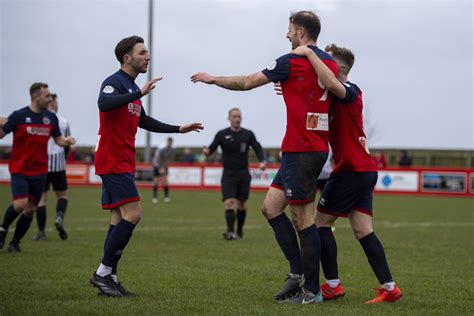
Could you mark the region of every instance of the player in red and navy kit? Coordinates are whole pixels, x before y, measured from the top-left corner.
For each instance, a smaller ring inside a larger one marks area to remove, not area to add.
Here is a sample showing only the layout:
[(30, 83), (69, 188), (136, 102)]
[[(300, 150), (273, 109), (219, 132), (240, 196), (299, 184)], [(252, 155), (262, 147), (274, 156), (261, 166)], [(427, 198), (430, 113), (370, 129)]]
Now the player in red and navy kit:
[(321, 287), (324, 299), (333, 299), (343, 296), (345, 292), (338, 277), (337, 254), (337, 246), (331, 228), (338, 217), (348, 217), (355, 236), (359, 241), (378, 280), (382, 286), (374, 299), (367, 301), (367, 304), (397, 301), (402, 295), (401, 291), (395, 283), (392, 278), (385, 255), (384, 248), (373, 231), (372, 222), (372, 193), (377, 181), (377, 168), (369, 152), (363, 127), (362, 108), (363, 110), (362, 92), (356, 85), (348, 81), (347, 77), (354, 62), (354, 56), (350, 50), (332, 45), (326, 47), (326, 51), (332, 55), (338, 64), (340, 76), (336, 77), (320, 58), (308, 47), (298, 47), (294, 52), (308, 57), (323, 84), (336, 96), (331, 108), (329, 138), (333, 151), (335, 166), (318, 203), (316, 221), (321, 241), (321, 261), (326, 281)]
[(3, 222), (0, 228), (0, 249), (3, 248), (8, 228), (20, 213), (21, 215), (17, 222), (15, 232), (8, 248), (9, 252), (20, 252), (19, 242), (29, 229), (35, 211), (41, 197), (48, 170), (48, 153), (47, 149), (49, 137), (53, 137), (57, 145), (64, 147), (72, 145), (76, 142), (73, 137), (65, 137), (61, 135), (56, 114), (46, 110), (52, 99), (47, 83), (35, 83), (30, 87), (31, 105), (13, 112), (0, 130), (0, 138), (11, 132), (13, 133), (13, 141), (11, 155), (9, 162), (9, 169), (11, 176), (11, 186), (13, 198), (13, 202), (6, 210)]
[(136, 295), (123, 288), (117, 280), (117, 265), (134, 229), (141, 217), (141, 211), (140, 200), (134, 179), (135, 167), (135, 138), (138, 127), (154, 132), (169, 133), (185, 133), (203, 129), (202, 123), (193, 123), (180, 126), (169, 125), (158, 121), (147, 115), (142, 105), (141, 98), (151, 92), (160, 78), (156, 78), (148, 82), (140, 89), (135, 83), (135, 78), (141, 73), (146, 73), (150, 60), (149, 50), (145, 47), (143, 38), (136, 35), (122, 39), (115, 48), (116, 56), (121, 65), (120, 70), (108, 77), (102, 84), (98, 102), (100, 113), (100, 120), (99, 137), (95, 157), (95, 165), (96, 173), (102, 178), (102, 208), (111, 210), (111, 221), (104, 245), (104, 253), (101, 264), (89, 281), (104, 294), (112, 297), (132, 296)]
[[(317, 76), (308, 60), (294, 54), (286, 54), (277, 59), (266, 69), (249, 76), (225, 77), (216, 77), (200, 72), (191, 77), (191, 81), (212, 84), (231, 90), (248, 90), (272, 82), (280, 82), (287, 111), (287, 130), (281, 146), (282, 154), (281, 166), (264, 200), (262, 211), (273, 229), (278, 243), (290, 265), (290, 273), (284, 288), (274, 296), (276, 300), (299, 304), (323, 302), (319, 287), (319, 270), (320, 242), (314, 220), (314, 211), (313, 206), (318, 176), (327, 158), (328, 146), (328, 112), (333, 97), (318, 80)], [(330, 55), (317, 48), (316, 43), (321, 28), (319, 19), (312, 11), (302, 11), (291, 14), (287, 37), (290, 41), (293, 49), (301, 45), (308, 45), (319, 56), (335, 75), (337, 75), (337, 65)], [(301, 249), (292, 223), (283, 211), (289, 204), (292, 218), (300, 239)]]

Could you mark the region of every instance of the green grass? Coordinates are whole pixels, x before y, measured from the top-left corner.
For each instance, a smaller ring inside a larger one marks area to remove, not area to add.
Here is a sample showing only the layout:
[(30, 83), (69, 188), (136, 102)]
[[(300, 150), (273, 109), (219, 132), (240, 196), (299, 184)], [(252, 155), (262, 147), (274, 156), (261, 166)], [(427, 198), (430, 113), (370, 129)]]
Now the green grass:
[[(253, 193), (250, 200), (245, 239), (240, 241), (225, 242), (221, 235), (224, 230), (224, 213), (218, 192), (172, 192), (172, 203), (152, 205), (150, 201), (150, 191), (142, 191), (143, 218), (125, 252), (119, 267), (119, 277), (128, 288), (141, 294), (138, 298), (111, 299), (97, 296), (88, 279), (99, 263), (109, 218), (108, 214), (99, 208), (100, 188), (71, 188), (70, 201), (65, 223), (71, 238), (62, 242), (53, 228), (55, 202), (51, 193), (49, 201), (47, 241), (35, 242), (30, 239), (37, 229), (35, 222), (23, 241), (21, 254), (0, 253), (0, 315), (49, 314), (90, 314), (113, 315), (131, 314), (186, 315), (268, 315), (297, 313), (303, 315), (328, 314), (357, 315), (403, 314), (416, 315), (474, 315), (473, 258), (474, 199), (464, 198), (385, 196), (375, 196), (375, 229), (385, 248), (393, 276), (404, 292), (404, 297), (396, 303), (373, 306), (367, 306), (362, 303), (374, 295), (372, 288), (378, 285), (360, 246), (353, 236), (346, 220), (342, 219), (337, 223), (335, 235), (338, 242), (340, 274), (347, 292), (345, 299), (316, 306), (283, 306), (272, 302), (272, 295), (282, 286), (288, 266), (274, 239), (272, 231), (259, 211), (263, 193)], [(0, 217), (11, 198), (8, 186), (0, 186)]]

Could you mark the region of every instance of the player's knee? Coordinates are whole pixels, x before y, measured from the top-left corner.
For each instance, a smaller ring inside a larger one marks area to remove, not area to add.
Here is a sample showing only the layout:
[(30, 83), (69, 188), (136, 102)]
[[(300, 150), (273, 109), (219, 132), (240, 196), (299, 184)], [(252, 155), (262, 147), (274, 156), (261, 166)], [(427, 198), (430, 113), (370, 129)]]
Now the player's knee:
[(373, 230), (372, 228), (367, 226), (368, 225), (353, 225), (352, 228), (354, 235), (357, 240), (359, 240), (373, 232)]
[(25, 208), (22, 213), (25, 216), (29, 218), (33, 217), (35, 210), (36, 212), (36, 207), (25, 207)]
[(273, 208), (269, 207), (269, 206), (264, 200), (264, 202), (261, 208), (261, 211), (264, 217), (268, 219), (271, 219), (279, 215), (282, 212), (278, 212)]
[(13, 202), (13, 206), (16, 212), (21, 213), (26, 209), (27, 205), (27, 201), (25, 200), (16, 200), (14, 201)]
[(126, 220), (135, 225), (136, 225), (140, 222), (141, 218), (141, 214), (139, 213), (133, 213), (135, 214), (130, 214), (126, 219)]

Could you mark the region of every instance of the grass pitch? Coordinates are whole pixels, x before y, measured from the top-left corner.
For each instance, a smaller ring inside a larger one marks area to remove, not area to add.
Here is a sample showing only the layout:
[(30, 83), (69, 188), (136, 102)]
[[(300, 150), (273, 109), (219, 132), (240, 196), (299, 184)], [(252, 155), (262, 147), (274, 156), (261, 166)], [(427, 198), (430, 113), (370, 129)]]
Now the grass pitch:
[[(285, 306), (274, 303), (271, 296), (283, 285), (288, 266), (275, 240), (271, 229), (259, 211), (264, 193), (251, 193), (244, 241), (226, 241), (221, 237), (225, 227), (223, 206), (218, 192), (171, 192), (172, 203), (151, 204), (150, 190), (141, 190), (143, 217), (130, 242), (119, 265), (119, 277), (126, 287), (139, 293), (140, 297), (116, 299), (97, 296), (96, 291), (89, 283), (89, 278), (100, 262), (109, 216), (99, 208), (100, 188), (70, 188), (70, 200), (65, 223), (70, 238), (66, 241), (60, 240), (53, 226), (55, 202), (50, 192), (48, 208), (47, 241), (34, 242), (30, 239), (37, 230), (35, 221), (21, 244), (22, 252), (16, 255), (0, 251), (0, 315), (69, 315), (73, 314), (106, 315), (154, 314), (159, 315), (309, 315), (321, 314), (362, 315), (400, 314), (415, 315), (474, 315), (473, 265), (474, 199), (459, 198), (390, 196), (379, 195), (375, 197), (375, 230), (385, 248), (393, 276), (404, 292), (404, 297), (397, 303), (367, 306), (362, 304), (376, 293), (371, 288), (379, 286), (360, 245), (353, 237), (347, 221), (341, 218), (337, 224), (335, 234), (339, 250), (339, 270), (346, 292), (344, 299), (315, 306)], [(0, 217), (11, 199), (9, 187), (1, 185), (0, 190)], [(13, 236), (10, 229), (6, 242)]]

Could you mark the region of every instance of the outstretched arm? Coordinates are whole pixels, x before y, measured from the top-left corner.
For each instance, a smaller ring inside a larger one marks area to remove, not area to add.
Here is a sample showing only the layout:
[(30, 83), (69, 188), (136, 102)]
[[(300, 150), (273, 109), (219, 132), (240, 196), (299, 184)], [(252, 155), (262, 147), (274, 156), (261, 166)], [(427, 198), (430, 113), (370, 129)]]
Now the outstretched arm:
[(57, 145), (63, 147), (67, 147), (75, 144), (76, 143), (75, 138), (71, 136), (65, 137), (61, 135), (59, 136), (54, 137), (54, 140)]
[(311, 63), (320, 80), (327, 89), (340, 99), (344, 99), (346, 95), (346, 90), (342, 83), (336, 78), (334, 74), (324, 63), (316, 54), (313, 50), (306, 46), (300, 46), (291, 52), (295, 54), (306, 56)]
[(252, 89), (266, 84), (270, 82), (270, 81), (262, 72), (258, 72), (251, 75), (245, 76), (231, 76), (227, 77), (221, 76), (213, 76), (203, 72), (199, 72), (190, 77), (193, 83), (202, 82), (208, 84), (213, 84), (226, 89), (231, 90), (243, 91)]
[(139, 127), (147, 130), (152, 132), (161, 133), (187, 133), (191, 131), (196, 131), (198, 132), (203, 129), (202, 123), (193, 123), (187, 124), (180, 126), (174, 125), (170, 125), (159, 121), (151, 117), (146, 114), (142, 107), (142, 112), (140, 116)]

